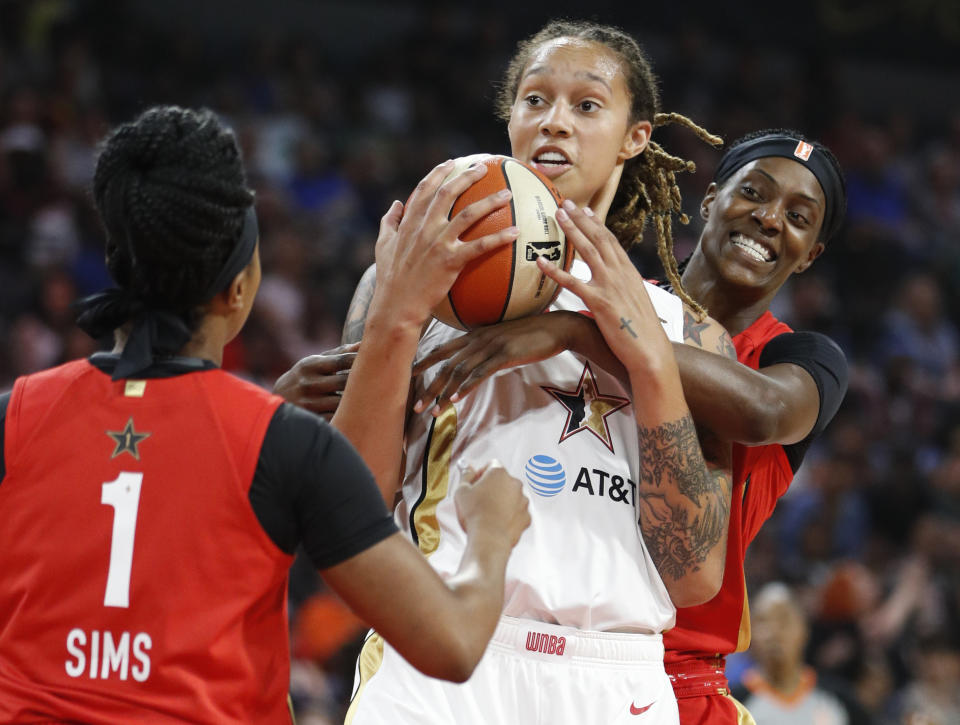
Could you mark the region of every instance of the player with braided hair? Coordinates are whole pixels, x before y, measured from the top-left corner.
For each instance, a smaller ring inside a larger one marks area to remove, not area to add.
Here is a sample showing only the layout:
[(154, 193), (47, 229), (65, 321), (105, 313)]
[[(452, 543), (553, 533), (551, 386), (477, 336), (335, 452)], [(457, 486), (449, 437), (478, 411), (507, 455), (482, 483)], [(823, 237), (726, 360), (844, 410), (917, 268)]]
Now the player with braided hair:
[[(842, 352), (833, 341), (818, 333), (794, 332), (770, 313), (770, 303), (787, 279), (809, 267), (842, 226), (846, 204), (845, 184), (839, 163), (827, 147), (790, 129), (769, 129), (749, 134), (733, 143), (722, 158), (700, 208), (706, 223), (694, 253), (679, 266), (684, 286), (732, 333), (739, 364), (685, 345), (673, 345), (686, 397), (696, 422), (734, 441), (732, 493), (723, 584), (718, 595), (699, 606), (678, 608), (676, 625), (665, 634), (666, 666), (676, 691), (682, 725), (753, 723), (749, 714), (730, 695), (724, 673), (725, 655), (746, 649), (751, 637), (743, 567), (746, 549), (787, 489), (807, 450), (837, 412), (847, 386), (847, 366)], [(452, 341), (421, 360), (418, 367), (449, 359), (421, 400), (438, 400), (435, 412), (462, 398), (494, 372), (572, 348), (610, 370), (621, 368), (594, 322), (580, 315), (553, 311), (534, 320), (520, 320), (484, 328)], [(697, 323), (688, 319), (688, 329), (696, 335)]]
[[(651, 138), (639, 154), (626, 160), (605, 222), (627, 250), (641, 240), (648, 218), (652, 216), (657, 236), (658, 253), (677, 294), (702, 316), (703, 309), (682, 291), (673, 254), (672, 218), (675, 214), (684, 225), (689, 219), (682, 211), (680, 192), (675, 180), (676, 173), (696, 171), (693, 162), (669, 154)], [(674, 122), (691, 130), (700, 138), (713, 146), (722, 145), (722, 139), (708, 132), (683, 115), (676, 113), (662, 113), (656, 78), (645, 53), (633, 37), (617, 28), (580, 21), (555, 20), (532, 36), (520, 42), (507, 68), (497, 96), (497, 112), (502, 121), (509, 123), (522, 73), (536, 50), (544, 43), (561, 38), (576, 38), (605, 46), (619, 57), (631, 99), (630, 120), (648, 119), (654, 129)], [(597, 208), (599, 199), (591, 199), (587, 206)]]
[[(676, 723), (676, 703), (663, 667), (661, 632), (672, 625), (676, 604), (692, 604), (712, 598), (721, 580), (729, 495), (729, 448), (699, 443), (685, 404), (669, 340), (683, 338), (682, 300), (642, 281), (625, 255), (648, 214), (664, 220), (658, 227), (667, 249), (670, 226), (666, 218), (679, 207), (673, 174), (687, 165), (649, 144), (654, 122), (661, 119), (654, 75), (635, 40), (618, 29), (586, 23), (554, 22), (520, 45), (503, 87), (499, 109), (507, 122), (512, 155), (544, 172), (568, 200), (558, 220), (586, 261), (575, 260), (573, 272), (590, 283), (576, 293), (563, 292), (556, 302), (558, 309), (591, 310), (631, 376), (626, 385), (572, 352), (506, 372), (485, 382), (475, 395), (434, 418), (420, 408), (408, 424), (405, 472), (396, 520), (441, 574), (450, 577), (463, 545), (449, 497), (462, 483), (457, 463), (496, 453), (509, 471), (526, 475), (533, 523), (511, 558), (502, 621), (481, 665), (466, 685), (448, 686), (417, 674), (373, 633), (359, 658), (358, 689), (347, 717), (353, 723), (613, 722), (643, 712), (647, 722)], [(624, 244), (605, 245), (600, 262), (574, 224), (588, 205), (596, 222), (617, 217)], [(302, 402), (311, 393), (305, 361), (279, 381), (277, 389)], [(369, 272), (356, 294), (345, 332), (347, 340), (364, 317), (364, 295), (380, 277), (380, 269)], [(428, 350), (463, 333), (434, 320), (424, 333), (420, 349)], [(612, 306), (594, 303), (614, 289), (631, 290)], [(393, 501), (397, 477), (380, 480), (385, 499)], [(432, 369), (415, 381), (420, 395), (437, 371)], [(708, 320), (714, 331), (714, 350), (725, 333)]]
[[(219, 369), (224, 346), (244, 325), (260, 282), (257, 220), (235, 137), (212, 113), (167, 106), (149, 110), (108, 135), (94, 177), (94, 197), (107, 232), (107, 263), (118, 287), (82, 301), (81, 326), (96, 336), (114, 332), (115, 350), (20, 378), (0, 402), (0, 721), (7, 723), (66, 722), (243, 723), (288, 722), (289, 661), (286, 604), (288, 569), (301, 542), (330, 586), (416, 665), (435, 677), (464, 680), (475, 667), (499, 619), (506, 559), (530, 519), (519, 483), (495, 464), (470, 472), (457, 508), (468, 539), (458, 580), (445, 584), (395, 528), (368, 468), (344, 437), (319, 418)], [(473, 252), (455, 238), (503, 201), (488, 197), (448, 219), (454, 199), (486, 170), (471, 169), (462, 181), (443, 182), (452, 162), (431, 171), (408, 202), (418, 221), (400, 220), (399, 202), (384, 217), (376, 251), (384, 280), (370, 309), (370, 335), (336, 418), (342, 427), (356, 429), (373, 396), (382, 410), (377, 436), (357, 436), (359, 449), (377, 463), (400, 455), (406, 382), (422, 324)], [(422, 291), (401, 282), (415, 270), (430, 282)], [(478, 242), (487, 251), (511, 239), (499, 233)], [(419, 635), (429, 626), (430, 642)]]

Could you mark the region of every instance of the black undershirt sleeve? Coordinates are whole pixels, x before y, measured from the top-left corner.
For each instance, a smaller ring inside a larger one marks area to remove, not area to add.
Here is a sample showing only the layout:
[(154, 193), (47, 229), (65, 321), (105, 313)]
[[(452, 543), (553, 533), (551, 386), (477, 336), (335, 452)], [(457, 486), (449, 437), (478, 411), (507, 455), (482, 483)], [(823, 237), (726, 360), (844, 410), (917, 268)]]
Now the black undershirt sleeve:
[(839, 408), (846, 393), (848, 382), (848, 365), (843, 352), (835, 342), (825, 335), (814, 332), (793, 332), (780, 335), (768, 341), (762, 352), (759, 363), (760, 368), (785, 363), (798, 365), (808, 372), (816, 383), (820, 398), (819, 414), (813, 428), (806, 438), (794, 444), (783, 446), (792, 469), (795, 473), (814, 439), (824, 430)]
[(5, 458), (4, 454), (5, 448), (5, 431), (6, 413), (12, 393), (8, 392), (0, 395), (0, 484), (5, 477)]
[(319, 570), (335, 565), (372, 546), (397, 531), (369, 469), (347, 440), (323, 419), (303, 409), (284, 403), (276, 411), (265, 435), (249, 496), (251, 504), (263, 528), (280, 549), (292, 555), (300, 542), (314, 564)]

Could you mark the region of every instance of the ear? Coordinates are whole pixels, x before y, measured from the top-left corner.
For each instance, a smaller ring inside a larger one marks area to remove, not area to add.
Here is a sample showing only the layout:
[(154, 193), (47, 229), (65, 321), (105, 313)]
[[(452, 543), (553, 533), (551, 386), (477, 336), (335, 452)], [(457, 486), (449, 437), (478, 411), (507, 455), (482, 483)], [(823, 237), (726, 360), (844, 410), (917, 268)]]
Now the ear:
[(708, 220), (711, 207), (717, 196), (718, 188), (716, 182), (711, 182), (707, 189), (700, 206), (700, 216), (704, 221)]
[(246, 296), (249, 295), (251, 283), (247, 271), (247, 267), (238, 273), (227, 288), (215, 296), (210, 303), (213, 310), (225, 315), (234, 312), (232, 311), (243, 309)]
[(795, 268), (794, 273), (801, 273), (811, 266), (815, 259), (821, 255), (825, 248), (825, 245), (821, 242), (817, 242), (811, 249), (808, 254), (806, 259)]
[(646, 147), (650, 139), (652, 132), (652, 124), (648, 121), (638, 121), (629, 127), (624, 137), (624, 141), (618, 156), (618, 161), (625, 161), (635, 157), (641, 153)]

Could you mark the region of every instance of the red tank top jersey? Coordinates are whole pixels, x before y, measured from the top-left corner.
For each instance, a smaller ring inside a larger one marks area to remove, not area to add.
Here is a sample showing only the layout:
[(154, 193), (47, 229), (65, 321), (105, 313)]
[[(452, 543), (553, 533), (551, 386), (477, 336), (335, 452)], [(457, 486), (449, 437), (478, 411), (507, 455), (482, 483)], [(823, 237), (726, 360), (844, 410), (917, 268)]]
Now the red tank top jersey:
[(218, 369), (142, 381), (114, 381), (84, 359), (17, 380), (8, 406), (5, 445), (6, 474), (0, 489), (0, 722), (177, 723), (288, 723), (289, 654), (286, 615), (287, 577), (292, 558), (276, 547), (261, 526), (247, 498), (264, 436), (279, 399)]
[[(698, 606), (678, 609), (675, 627), (664, 634), (665, 662), (676, 662), (688, 658), (730, 653), (745, 650), (750, 643), (750, 623), (743, 566), (747, 547), (774, 509), (777, 501), (785, 492), (794, 475), (783, 447), (778, 444), (750, 447), (733, 444), (733, 485), (724, 575), (720, 591), (711, 601)], [(757, 370), (763, 349), (770, 339), (792, 330), (768, 311), (733, 339), (739, 362)]]

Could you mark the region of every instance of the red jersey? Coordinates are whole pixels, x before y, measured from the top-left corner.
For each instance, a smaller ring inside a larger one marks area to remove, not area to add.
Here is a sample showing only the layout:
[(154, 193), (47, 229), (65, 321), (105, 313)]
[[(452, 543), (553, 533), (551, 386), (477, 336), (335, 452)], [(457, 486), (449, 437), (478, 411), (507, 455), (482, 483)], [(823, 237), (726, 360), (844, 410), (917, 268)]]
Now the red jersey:
[(0, 487), (0, 722), (72, 721), (106, 723), (241, 722), (288, 723), (289, 654), (286, 615), (287, 574), (292, 558), (270, 541), (247, 499), (266, 429), (281, 400), (216, 368), (157, 380), (114, 380), (84, 359), (16, 380), (7, 412), (5, 443), (6, 474)]
[[(712, 600), (699, 606), (677, 609), (676, 626), (664, 634), (665, 661), (669, 663), (690, 658), (744, 651), (750, 643), (750, 622), (743, 566), (747, 547), (763, 523), (772, 513), (777, 500), (787, 489), (794, 475), (782, 445), (776, 444), (751, 447), (733, 444), (733, 484), (724, 575), (720, 591)], [(764, 346), (774, 337), (792, 330), (768, 311), (733, 339), (739, 362), (757, 370)]]

